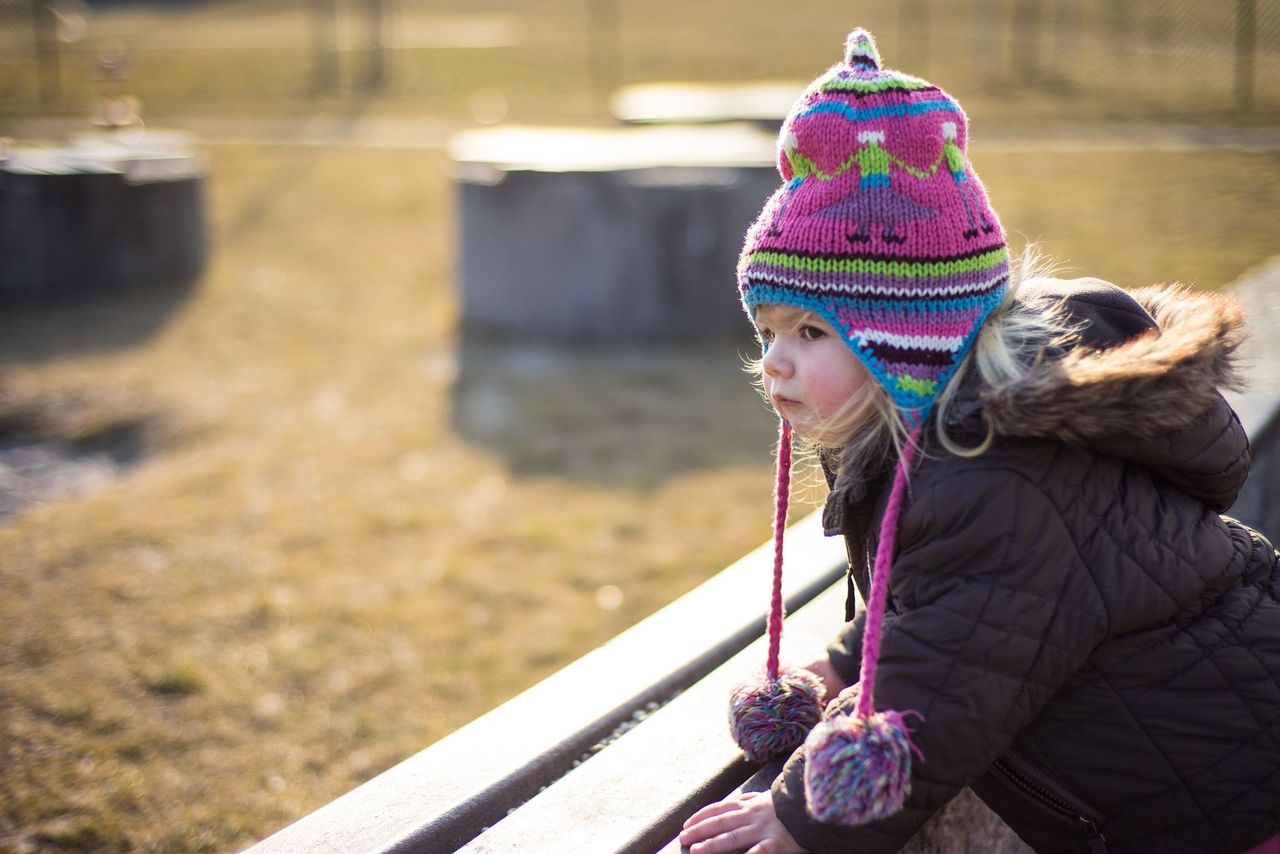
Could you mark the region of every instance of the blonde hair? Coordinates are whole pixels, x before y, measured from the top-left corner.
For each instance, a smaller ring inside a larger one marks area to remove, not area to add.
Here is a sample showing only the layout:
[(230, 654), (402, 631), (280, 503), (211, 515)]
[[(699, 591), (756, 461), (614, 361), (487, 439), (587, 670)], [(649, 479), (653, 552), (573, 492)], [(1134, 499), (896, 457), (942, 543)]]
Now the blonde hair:
[[(973, 346), (936, 400), (935, 432), (942, 447), (956, 456), (975, 457), (987, 451), (995, 438), (990, 424), (982, 441), (974, 447), (962, 447), (946, 431), (946, 413), (969, 371), (976, 367), (981, 384), (989, 387), (1018, 381), (1042, 361), (1049, 348), (1069, 346), (1078, 335), (1060, 304), (1030, 306), (1015, 299), (1021, 287), (1035, 280), (1052, 279), (1057, 265), (1040, 253), (1034, 242), (1024, 249), (1014, 263), (1009, 287), (1002, 301), (984, 323)], [(852, 467), (862, 472), (891, 452), (896, 460), (911, 434), (903, 414), (880, 383), (873, 381), (864, 383), (840, 408), (804, 438), (804, 443), (811, 451), (839, 453), (839, 469)], [(754, 376), (756, 385), (763, 395), (763, 360), (749, 360), (747, 370)], [(802, 317), (796, 322), (801, 325), (808, 318)]]

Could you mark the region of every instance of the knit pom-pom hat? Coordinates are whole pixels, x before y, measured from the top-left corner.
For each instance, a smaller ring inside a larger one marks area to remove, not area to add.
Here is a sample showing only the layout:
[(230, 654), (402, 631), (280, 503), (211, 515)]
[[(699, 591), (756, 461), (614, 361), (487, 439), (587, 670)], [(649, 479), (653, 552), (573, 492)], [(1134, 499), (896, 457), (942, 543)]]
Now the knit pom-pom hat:
[(844, 60), (813, 81), (790, 111), (780, 131), (777, 164), (783, 181), (747, 233), (736, 276), (744, 308), (752, 318), (759, 304), (782, 304), (812, 311), (832, 326), (912, 422), (923, 423), (937, 396), (968, 351), (984, 318), (999, 304), (1009, 279), (1009, 256), (1001, 226), (967, 157), (968, 121), (959, 104), (935, 85), (900, 72), (882, 68), (874, 41), (867, 31), (856, 28), (847, 39)]
[[(741, 300), (752, 322), (758, 306), (775, 304), (811, 311), (828, 323), (894, 401), (911, 433), (897, 466), (880, 532), (869, 592), (859, 692), (854, 713), (825, 720), (806, 738), (806, 789), (809, 811), (821, 821), (855, 825), (897, 813), (909, 792), (912, 745), (902, 712), (874, 708), (875, 677), (898, 518), (904, 501), (907, 476), (924, 425), (938, 397), (967, 354), (987, 316), (1000, 304), (1009, 285), (1010, 261), (1003, 230), (968, 159), (968, 120), (957, 101), (925, 80), (883, 67), (873, 37), (857, 28), (847, 37), (843, 59), (810, 84), (788, 114), (779, 136), (777, 165), (783, 181), (748, 231), (736, 274)], [(775, 524), (774, 602), (769, 625), (771, 651), (781, 630), (781, 525)], [(789, 433), (784, 424), (785, 456), (780, 442), (778, 482), (789, 481)], [(737, 702), (757, 718), (771, 691), (761, 690), (761, 702)], [(786, 496), (779, 487), (775, 515), (785, 518)], [(781, 679), (775, 664), (766, 670), (766, 678)], [(771, 728), (792, 729), (785, 720)]]

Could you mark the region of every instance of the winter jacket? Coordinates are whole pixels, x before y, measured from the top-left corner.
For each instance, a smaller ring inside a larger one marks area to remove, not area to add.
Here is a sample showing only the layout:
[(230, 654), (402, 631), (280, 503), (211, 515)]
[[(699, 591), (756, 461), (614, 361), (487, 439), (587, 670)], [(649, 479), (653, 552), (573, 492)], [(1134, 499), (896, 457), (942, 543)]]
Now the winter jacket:
[[(976, 444), (992, 424), (997, 440), (975, 459), (951, 455), (929, 438), (913, 473), (897, 532), (876, 689), (876, 708), (919, 711), (911, 731), (924, 760), (915, 759), (908, 803), (898, 815), (854, 829), (818, 824), (804, 811), (802, 750), (791, 757), (772, 789), (778, 816), (800, 844), (815, 852), (889, 852), (898, 850), (932, 813), (969, 786), (1037, 852), (1240, 852), (1280, 832), (1280, 589), (1276, 552), (1264, 538), (1225, 515), (1248, 473), (1248, 444), (1238, 419), (1216, 388), (1231, 381), (1230, 356), (1243, 333), (1241, 311), (1231, 298), (1166, 289), (1127, 293), (1093, 279), (1026, 290), (1020, 300), (1061, 300), (1081, 328), (1082, 346), (1041, 361), (1026, 380), (1001, 388), (963, 387), (947, 415), (950, 433), (963, 444)], [(885, 470), (835, 477), (824, 514), (828, 534), (845, 536), (853, 581), (865, 600), (889, 478)], [(830, 650), (832, 664), (850, 685), (859, 677), (862, 616), (857, 616)]]

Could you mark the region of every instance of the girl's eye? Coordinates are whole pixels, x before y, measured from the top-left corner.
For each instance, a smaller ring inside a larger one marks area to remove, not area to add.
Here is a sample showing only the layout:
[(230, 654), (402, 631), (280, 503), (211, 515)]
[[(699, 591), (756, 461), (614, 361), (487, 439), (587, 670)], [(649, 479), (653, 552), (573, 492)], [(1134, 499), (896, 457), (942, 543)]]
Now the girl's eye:
[(772, 342), (775, 336), (771, 330), (762, 327), (759, 331), (759, 337), (763, 343), (767, 344)]
[(800, 335), (804, 340), (817, 340), (825, 335), (825, 331), (818, 327), (810, 325), (801, 326)]

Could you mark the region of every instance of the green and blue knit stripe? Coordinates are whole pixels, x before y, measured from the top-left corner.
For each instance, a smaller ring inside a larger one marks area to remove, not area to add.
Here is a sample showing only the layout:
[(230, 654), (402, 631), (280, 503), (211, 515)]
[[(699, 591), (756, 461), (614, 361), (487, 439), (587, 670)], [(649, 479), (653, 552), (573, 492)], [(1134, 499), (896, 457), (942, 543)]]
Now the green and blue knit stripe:
[(759, 250), (750, 254), (747, 264), (762, 263), (793, 270), (811, 272), (838, 272), (891, 275), (907, 278), (933, 278), (957, 273), (974, 272), (996, 267), (1008, 260), (1008, 249), (1002, 246), (976, 255), (947, 260), (927, 261), (894, 260), (890, 261), (870, 258), (822, 258), (800, 253), (771, 250)]
[(839, 115), (851, 122), (862, 122), (919, 115), (936, 112), (945, 112), (964, 115), (956, 103), (944, 97), (934, 100), (925, 100), (904, 104), (889, 105), (867, 108), (855, 108), (843, 103), (831, 102), (822, 102), (806, 108), (796, 115), (797, 120), (816, 115), (829, 113)]

